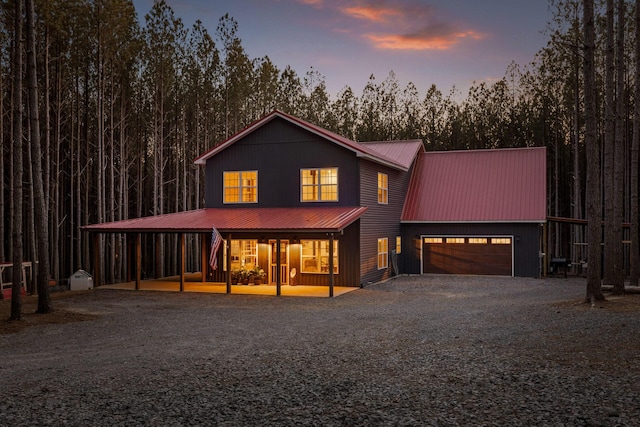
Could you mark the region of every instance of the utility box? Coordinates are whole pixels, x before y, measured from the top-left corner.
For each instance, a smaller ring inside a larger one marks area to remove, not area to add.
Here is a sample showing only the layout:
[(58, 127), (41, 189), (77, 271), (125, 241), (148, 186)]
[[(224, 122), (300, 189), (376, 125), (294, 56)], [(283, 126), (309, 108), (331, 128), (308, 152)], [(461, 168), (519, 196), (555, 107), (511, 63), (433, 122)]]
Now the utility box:
[(83, 269), (77, 271), (70, 277), (69, 282), (69, 290), (73, 291), (82, 290), (87, 290), (93, 288), (93, 280), (91, 275)]

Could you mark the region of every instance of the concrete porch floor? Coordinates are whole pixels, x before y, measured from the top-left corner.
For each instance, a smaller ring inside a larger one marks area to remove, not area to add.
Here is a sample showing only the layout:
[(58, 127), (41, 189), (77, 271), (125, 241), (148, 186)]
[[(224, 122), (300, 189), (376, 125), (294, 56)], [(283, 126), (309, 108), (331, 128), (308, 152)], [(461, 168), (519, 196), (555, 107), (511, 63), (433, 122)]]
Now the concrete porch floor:
[[(201, 273), (185, 273), (184, 292), (218, 293), (222, 294), (226, 294), (226, 283), (216, 282), (201, 282)], [(314, 297), (329, 297), (329, 287), (325, 286), (314, 286), (298, 285), (294, 286), (286, 285), (281, 285), (281, 296)], [(180, 287), (179, 276), (166, 277), (168, 278), (145, 280), (140, 281), (139, 290), (146, 291), (162, 291), (179, 292)], [(231, 294), (276, 296), (276, 285), (271, 284), (261, 285), (231, 285)], [(103, 289), (135, 290), (135, 281), (99, 286)], [(334, 286), (334, 297), (336, 297), (360, 289), (357, 287), (342, 287)]]

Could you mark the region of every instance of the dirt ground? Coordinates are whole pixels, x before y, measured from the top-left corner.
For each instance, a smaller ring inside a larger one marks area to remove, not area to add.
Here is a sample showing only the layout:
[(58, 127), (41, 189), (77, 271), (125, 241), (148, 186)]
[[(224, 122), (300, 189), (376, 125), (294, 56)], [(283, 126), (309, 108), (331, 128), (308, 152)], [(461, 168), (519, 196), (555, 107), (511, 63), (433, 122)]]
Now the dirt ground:
[[(61, 324), (73, 322), (77, 322), (94, 319), (97, 315), (83, 312), (81, 308), (73, 311), (56, 308), (56, 302), (64, 299), (68, 299), (86, 292), (93, 292), (95, 291), (51, 292), (53, 311), (47, 314), (37, 314), (37, 296), (33, 295), (24, 296), (22, 302), (22, 321), (9, 321), (11, 310), (11, 300), (0, 300), (0, 335), (16, 333), (33, 326), (49, 324)], [(586, 310), (599, 309), (614, 312), (640, 312), (640, 293), (628, 293), (622, 297), (605, 292), (606, 301), (596, 303), (594, 307), (581, 300), (566, 301), (555, 304), (558, 308), (580, 310)], [(128, 293), (120, 293), (123, 298), (127, 297)]]
[(79, 293), (77, 292), (57, 292), (51, 294), (53, 312), (46, 314), (36, 314), (38, 297), (34, 295), (24, 296), (22, 300), (22, 319), (19, 321), (9, 321), (11, 313), (11, 300), (0, 300), (0, 334), (6, 334), (17, 333), (32, 326), (51, 324), (58, 324), (88, 320), (95, 318), (96, 316), (92, 314), (83, 313), (79, 311), (72, 311), (56, 309), (56, 302), (62, 299), (69, 298)]

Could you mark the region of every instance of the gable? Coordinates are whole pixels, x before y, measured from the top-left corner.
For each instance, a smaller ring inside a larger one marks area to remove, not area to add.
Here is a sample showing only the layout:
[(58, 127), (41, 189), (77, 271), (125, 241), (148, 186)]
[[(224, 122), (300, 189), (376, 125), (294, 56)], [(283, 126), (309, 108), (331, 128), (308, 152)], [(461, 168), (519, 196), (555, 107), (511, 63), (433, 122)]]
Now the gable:
[(542, 147), (530, 148), (458, 151), (422, 153), (418, 156), (400, 221), (404, 222), (544, 222), (546, 218), (546, 149)]
[[(406, 156), (404, 152), (400, 159), (395, 155), (389, 155), (389, 150), (385, 153), (378, 151), (372, 149), (365, 144), (358, 143), (343, 137), (320, 127), (307, 122), (276, 110), (268, 115), (257, 121), (210, 150), (204, 153), (194, 160), (194, 164), (206, 165), (207, 160), (217, 155), (239, 141), (240, 141), (276, 119), (283, 120), (295, 126), (320, 138), (352, 152), (358, 157), (364, 158), (380, 164), (405, 171), (409, 168), (406, 164)], [(412, 140), (412, 147), (415, 147), (414, 156), (418, 151), (418, 140)]]

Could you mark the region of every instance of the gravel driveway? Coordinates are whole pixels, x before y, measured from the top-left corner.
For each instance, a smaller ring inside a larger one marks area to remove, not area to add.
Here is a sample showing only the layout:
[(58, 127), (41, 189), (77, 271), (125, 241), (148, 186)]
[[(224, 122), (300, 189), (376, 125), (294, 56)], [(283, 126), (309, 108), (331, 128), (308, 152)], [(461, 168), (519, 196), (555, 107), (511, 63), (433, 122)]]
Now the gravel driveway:
[(210, 426), (293, 425), (336, 426), (421, 425), (434, 426), (475, 425), (521, 426), (640, 426), (640, 312), (607, 310), (573, 305), (584, 297), (585, 280), (429, 276), (403, 277), (331, 299), (97, 290), (61, 299), (55, 307), (101, 314), (95, 320), (30, 328), (17, 334), (0, 335), (0, 424), (10, 426), (172, 426), (193, 425)]

